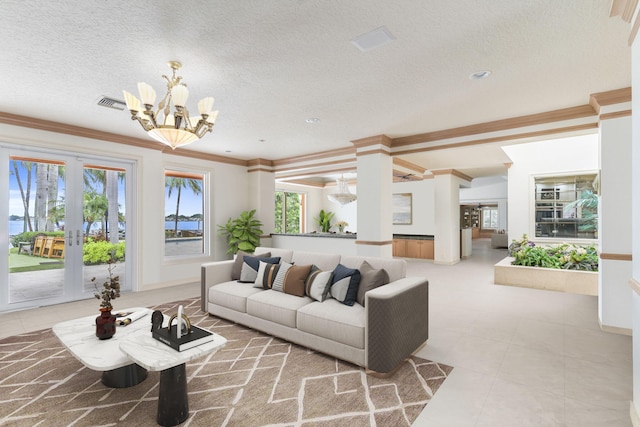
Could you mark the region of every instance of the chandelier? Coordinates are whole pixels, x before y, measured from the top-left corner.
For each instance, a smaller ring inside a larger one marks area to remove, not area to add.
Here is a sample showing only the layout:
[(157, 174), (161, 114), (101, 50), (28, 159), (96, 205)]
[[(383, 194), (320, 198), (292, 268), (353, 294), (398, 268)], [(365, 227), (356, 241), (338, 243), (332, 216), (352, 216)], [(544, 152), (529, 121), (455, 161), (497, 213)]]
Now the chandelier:
[[(171, 61), (168, 64), (173, 71), (172, 77), (162, 76), (167, 82), (167, 92), (158, 105), (157, 110), (153, 110), (157, 92), (148, 84), (140, 81), (137, 85), (141, 100), (127, 91), (123, 91), (127, 107), (130, 111), (132, 120), (137, 120), (147, 133), (153, 138), (160, 142), (169, 146), (173, 149), (189, 144), (203, 137), (207, 132), (211, 132), (219, 111), (211, 111), (214, 101), (214, 97), (205, 97), (197, 103), (200, 116), (191, 118), (186, 107), (186, 102), (189, 94), (186, 84), (182, 82), (182, 76), (176, 76), (176, 71), (181, 68), (181, 62)], [(171, 103), (176, 111), (171, 113)], [(141, 110), (141, 105), (144, 105), (144, 111)]]
[(337, 179), (337, 193), (330, 194), (327, 196), (329, 200), (342, 206), (352, 202), (356, 201), (357, 196), (349, 191), (348, 185), (342, 174), (341, 178)]

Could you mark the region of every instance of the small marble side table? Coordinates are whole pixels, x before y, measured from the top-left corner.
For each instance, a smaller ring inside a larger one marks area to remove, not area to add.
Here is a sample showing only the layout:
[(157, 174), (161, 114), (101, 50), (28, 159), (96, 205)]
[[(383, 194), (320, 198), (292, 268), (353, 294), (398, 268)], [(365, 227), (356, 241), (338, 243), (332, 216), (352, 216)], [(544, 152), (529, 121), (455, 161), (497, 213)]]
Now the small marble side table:
[(120, 342), (120, 349), (134, 362), (150, 371), (161, 371), (160, 378), (157, 418), (157, 424), (164, 426), (175, 426), (185, 421), (189, 417), (187, 386), (185, 364), (192, 360), (214, 352), (225, 346), (227, 340), (222, 336), (215, 334), (214, 340), (183, 351), (177, 351), (165, 344), (153, 338), (149, 331), (132, 334)]
[(112, 338), (105, 340), (100, 340), (95, 336), (96, 328), (95, 320), (98, 314), (55, 324), (52, 328), (53, 332), (72, 355), (87, 367), (93, 370), (102, 372), (102, 381), (105, 386), (116, 388), (123, 388), (135, 385), (143, 381), (147, 376), (147, 371), (135, 363), (125, 354), (120, 349), (120, 342), (130, 335), (145, 331), (150, 335), (150, 321), (152, 312), (149, 308), (135, 307), (122, 310), (114, 310), (114, 313), (121, 312), (132, 312), (140, 314), (144, 311), (144, 316), (126, 326), (118, 326), (116, 333)]

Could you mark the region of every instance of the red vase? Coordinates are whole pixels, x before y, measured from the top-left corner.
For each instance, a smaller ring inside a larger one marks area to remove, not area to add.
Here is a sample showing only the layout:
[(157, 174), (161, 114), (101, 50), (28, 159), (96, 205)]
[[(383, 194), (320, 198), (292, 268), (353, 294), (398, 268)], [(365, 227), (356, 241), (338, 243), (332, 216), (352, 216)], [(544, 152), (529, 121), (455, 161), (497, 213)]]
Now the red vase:
[(111, 314), (111, 310), (101, 309), (101, 314), (96, 319), (96, 336), (101, 340), (109, 339), (115, 334), (116, 330), (116, 316)]

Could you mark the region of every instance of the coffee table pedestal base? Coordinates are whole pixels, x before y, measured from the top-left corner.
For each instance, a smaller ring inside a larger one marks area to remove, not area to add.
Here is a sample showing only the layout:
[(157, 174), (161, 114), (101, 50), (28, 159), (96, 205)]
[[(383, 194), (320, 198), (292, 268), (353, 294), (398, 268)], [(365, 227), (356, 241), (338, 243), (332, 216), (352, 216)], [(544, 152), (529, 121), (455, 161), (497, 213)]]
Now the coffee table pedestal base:
[(108, 387), (115, 388), (125, 388), (137, 385), (147, 378), (147, 370), (136, 364), (132, 364), (123, 367), (108, 371), (103, 371), (101, 380), (103, 384)]
[(186, 374), (185, 363), (177, 366), (161, 371), (160, 376), (157, 418), (157, 423), (162, 426), (168, 427), (177, 425), (185, 421), (189, 415)]

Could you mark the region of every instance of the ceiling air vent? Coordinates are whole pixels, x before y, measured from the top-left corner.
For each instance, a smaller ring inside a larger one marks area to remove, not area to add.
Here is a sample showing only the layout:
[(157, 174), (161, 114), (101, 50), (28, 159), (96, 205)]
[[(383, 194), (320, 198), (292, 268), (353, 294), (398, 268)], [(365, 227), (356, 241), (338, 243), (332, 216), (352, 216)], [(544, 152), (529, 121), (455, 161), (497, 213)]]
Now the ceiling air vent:
[(108, 97), (103, 95), (98, 99), (97, 104), (97, 105), (114, 109), (121, 110), (125, 110), (127, 104), (123, 101)]
[(362, 34), (351, 40), (351, 43), (357, 47), (360, 51), (365, 52), (372, 50), (397, 39), (384, 25), (367, 33)]

